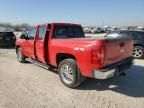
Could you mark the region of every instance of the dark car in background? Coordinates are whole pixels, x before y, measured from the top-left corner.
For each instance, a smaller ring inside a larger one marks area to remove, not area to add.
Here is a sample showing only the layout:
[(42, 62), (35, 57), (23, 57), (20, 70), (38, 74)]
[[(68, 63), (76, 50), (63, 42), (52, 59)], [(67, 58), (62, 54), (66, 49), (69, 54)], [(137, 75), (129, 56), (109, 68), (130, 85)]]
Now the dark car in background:
[(140, 31), (131, 31), (121, 30), (119, 31), (115, 31), (111, 32), (104, 37), (111, 37), (115, 38), (120, 37), (128, 37), (133, 38), (134, 48), (133, 52), (133, 56), (138, 59), (140, 59), (144, 58), (144, 32)]
[(14, 47), (15, 45), (16, 37), (13, 32), (9, 31), (10, 32), (5, 31), (1, 31), (0, 34), (0, 47)]

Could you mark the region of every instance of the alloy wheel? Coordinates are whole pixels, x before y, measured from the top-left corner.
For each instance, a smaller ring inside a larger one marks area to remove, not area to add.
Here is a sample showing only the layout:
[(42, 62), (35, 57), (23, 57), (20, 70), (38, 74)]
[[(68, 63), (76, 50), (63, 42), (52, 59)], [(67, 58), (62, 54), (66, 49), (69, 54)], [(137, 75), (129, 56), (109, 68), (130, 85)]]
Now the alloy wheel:
[(60, 69), (60, 73), (62, 77), (62, 80), (67, 84), (71, 84), (73, 81), (73, 73), (72, 69), (69, 65), (65, 64), (63, 64)]
[(142, 56), (143, 54), (143, 53), (142, 49), (136, 47), (136, 49), (135, 47), (133, 53), (134, 57), (136, 57), (137, 58)]

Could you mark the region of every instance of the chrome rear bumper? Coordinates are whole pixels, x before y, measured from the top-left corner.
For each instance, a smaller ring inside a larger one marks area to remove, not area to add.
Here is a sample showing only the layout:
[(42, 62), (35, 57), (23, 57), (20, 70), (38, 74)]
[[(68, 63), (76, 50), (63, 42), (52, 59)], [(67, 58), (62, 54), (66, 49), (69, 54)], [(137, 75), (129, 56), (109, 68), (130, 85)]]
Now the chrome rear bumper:
[(93, 70), (93, 77), (97, 79), (106, 79), (111, 78), (115, 76), (119, 75), (124, 72), (126, 72), (129, 68), (130, 70), (130, 68), (133, 64), (133, 58), (132, 57), (127, 59), (126, 59), (114, 64), (115, 65), (108, 66), (100, 70)]

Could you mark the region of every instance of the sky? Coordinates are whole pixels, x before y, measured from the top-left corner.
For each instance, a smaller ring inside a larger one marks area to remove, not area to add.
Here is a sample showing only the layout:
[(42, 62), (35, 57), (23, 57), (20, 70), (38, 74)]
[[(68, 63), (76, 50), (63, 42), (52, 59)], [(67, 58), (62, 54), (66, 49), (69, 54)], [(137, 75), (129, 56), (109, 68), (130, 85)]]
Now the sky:
[(13, 24), (28, 23), (32, 25), (41, 24), (51, 22), (57, 22), (76, 23), (81, 24), (85, 26), (101, 26), (105, 25), (116, 26), (126, 26), (133, 25), (144, 26), (144, 0), (0, 0), (0, 22), (8, 22)]

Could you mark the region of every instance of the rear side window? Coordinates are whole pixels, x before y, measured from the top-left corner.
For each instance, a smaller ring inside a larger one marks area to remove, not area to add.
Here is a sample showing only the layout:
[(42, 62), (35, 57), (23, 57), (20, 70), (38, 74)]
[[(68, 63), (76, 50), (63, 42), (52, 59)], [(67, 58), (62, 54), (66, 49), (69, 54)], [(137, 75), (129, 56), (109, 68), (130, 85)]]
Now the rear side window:
[(46, 26), (40, 26), (38, 32), (38, 38), (39, 40), (43, 40), (44, 36), (45, 36), (46, 30), (47, 29)]
[(132, 36), (134, 40), (137, 40), (142, 39), (140, 35), (134, 32), (132, 32)]
[(143, 40), (144, 38), (144, 32), (137, 32), (137, 35), (138, 33)]
[(82, 27), (78, 26), (56, 26), (54, 29), (54, 37), (61, 38), (76, 38), (85, 37), (84, 34)]
[(142, 36), (144, 36), (144, 32), (139, 32), (138, 34)]
[(36, 32), (36, 28), (32, 28), (29, 32), (28, 34), (28, 38), (31, 40), (33, 40), (35, 36)]
[(120, 37), (131, 37), (132, 39), (132, 34), (131, 33), (126, 31), (122, 31), (121, 33), (120, 31)]

